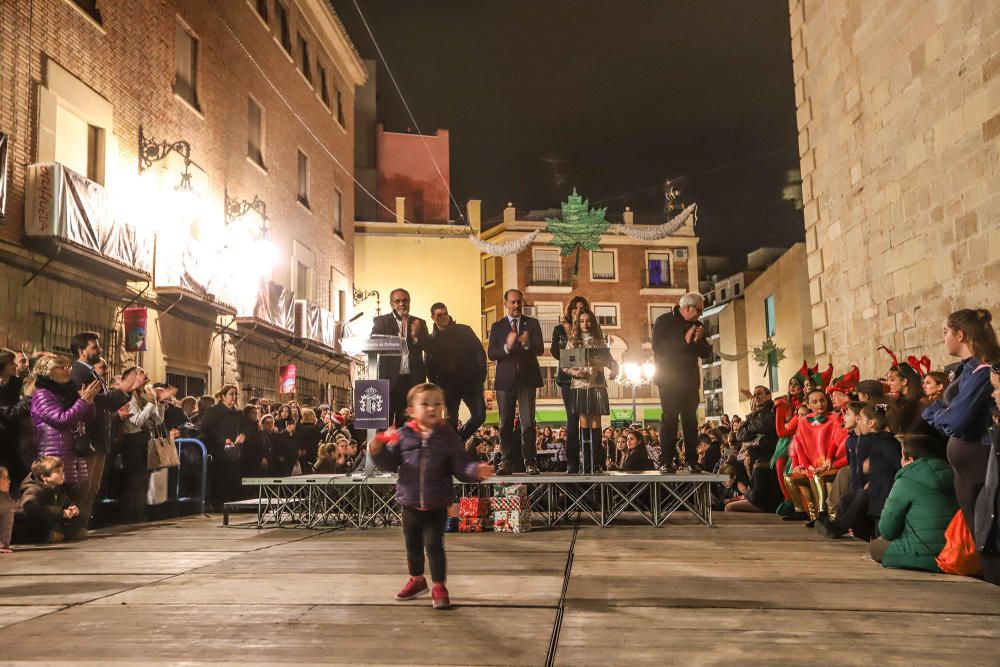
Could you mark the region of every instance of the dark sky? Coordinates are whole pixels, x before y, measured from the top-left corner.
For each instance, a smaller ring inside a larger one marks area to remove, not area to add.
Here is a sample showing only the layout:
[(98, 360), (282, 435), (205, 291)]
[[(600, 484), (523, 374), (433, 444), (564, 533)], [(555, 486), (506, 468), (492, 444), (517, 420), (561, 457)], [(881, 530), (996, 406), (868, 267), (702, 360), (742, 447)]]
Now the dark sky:
[[(440, 126), (451, 131), (451, 187), (460, 205), (472, 198), (483, 199), (484, 218), (497, 217), (508, 200), (521, 210), (557, 207), (574, 186), (594, 204), (607, 205), (609, 217), (630, 205), (636, 212), (657, 213), (663, 209), (662, 181), (680, 177), (683, 200), (698, 203), (701, 251), (740, 256), (761, 245), (788, 245), (803, 238), (801, 213), (781, 198), (786, 170), (799, 168), (786, 0), (526, 0), (483, 2), (476, 0), (357, 0), (422, 131), (430, 133)], [(384, 69), (379, 70), (379, 113), (388, 130), (403, 131), (412, 124)], [(363, 57), (377, 57), (352, 0), (331, 0)], [(557, 187), (552, 164), (543, 158), (565, 160), (566, 181)]]

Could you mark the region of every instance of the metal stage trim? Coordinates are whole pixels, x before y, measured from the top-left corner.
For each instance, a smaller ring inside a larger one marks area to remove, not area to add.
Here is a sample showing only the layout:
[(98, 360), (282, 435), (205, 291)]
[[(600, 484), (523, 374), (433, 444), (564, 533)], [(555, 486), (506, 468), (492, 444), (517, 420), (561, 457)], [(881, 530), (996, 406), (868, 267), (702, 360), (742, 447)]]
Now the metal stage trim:
[[(533, 515), (549, 526), (572, 519), (576, 513), (602, 527), (609, 526), (626, 512), (637, 513), (652, 526), (662, 526), (675, 511), (688, 510), (706, 526), (712, 526), (711, 484), (725, 481), (727, 476), (714, 474), (609, 473), (590, 475), (544, 474), (531, 476), (521, 475), (498, 476), (484, 482), (466, 483), (455, 480), (461, 496), (489, 497), (493, 484), (523, 484), (527, 486)], [(357, 477), (351, 475), (317, 474), (292, 477), (256, 477), (243, 479), (243, 485), (258, 487), (257, 498), (225, 504), (224, 523), (228, 525), (229, 513), (243, 510), (257, 511), (257, 527), (294, 525), (311, 528), (337, 526), (363, 528), (400, 524), (401, 512), (394, 499), (396, 475)]]

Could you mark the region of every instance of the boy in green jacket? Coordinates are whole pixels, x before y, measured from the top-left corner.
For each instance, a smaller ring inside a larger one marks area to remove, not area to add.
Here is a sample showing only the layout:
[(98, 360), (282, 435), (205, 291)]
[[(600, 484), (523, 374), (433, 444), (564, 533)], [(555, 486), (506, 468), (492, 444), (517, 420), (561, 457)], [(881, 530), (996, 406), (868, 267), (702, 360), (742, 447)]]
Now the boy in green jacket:
[(881, 536), (871, 542), (869, 551), (872, 558), (886, 567), (940, 572), (935, 560), (945, 544), (944, 533), (958, 508), (954, 490), (953, 470), (947, 461), (933, 456), (934, 442), (928, 436), (912, 435), (905, 438), (902, 449), (902, 468), (897, 472), (878, 525)]

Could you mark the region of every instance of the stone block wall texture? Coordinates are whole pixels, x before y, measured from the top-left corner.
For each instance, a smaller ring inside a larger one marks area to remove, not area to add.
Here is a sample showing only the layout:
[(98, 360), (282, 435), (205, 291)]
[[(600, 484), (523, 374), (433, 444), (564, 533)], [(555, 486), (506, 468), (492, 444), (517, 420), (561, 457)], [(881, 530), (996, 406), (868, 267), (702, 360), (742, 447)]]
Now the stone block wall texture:
[(803, 191), (809, 287), (817, 359), (840, 366), (855, 362), (865, 371), (883, 370), (887, 359), (876, 357), (876, 347), (882, 343), (902, 353), (928, 354), (938, 367), (947, 362), (940, 338), (946, 314), (961, 307), (987, 307), (1000, 317), (1000, 51), (1000, 4), (978, 0), (867, 0), (863, 2), (789, 0), (789, 8)]

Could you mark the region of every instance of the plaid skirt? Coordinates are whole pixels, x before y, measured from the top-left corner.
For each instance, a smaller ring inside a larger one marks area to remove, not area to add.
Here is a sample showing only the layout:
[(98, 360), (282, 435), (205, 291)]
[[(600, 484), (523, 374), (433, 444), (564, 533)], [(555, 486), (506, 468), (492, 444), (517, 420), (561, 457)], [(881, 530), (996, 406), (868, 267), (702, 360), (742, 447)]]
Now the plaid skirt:
[(592, 388), (586, 388), (572, 389), (572, 398), (573, 412), (579, 415), (583, 414), (590, 415), (609, 415), (610, 411), (608, 391), (606, 387), (596, 387)]

